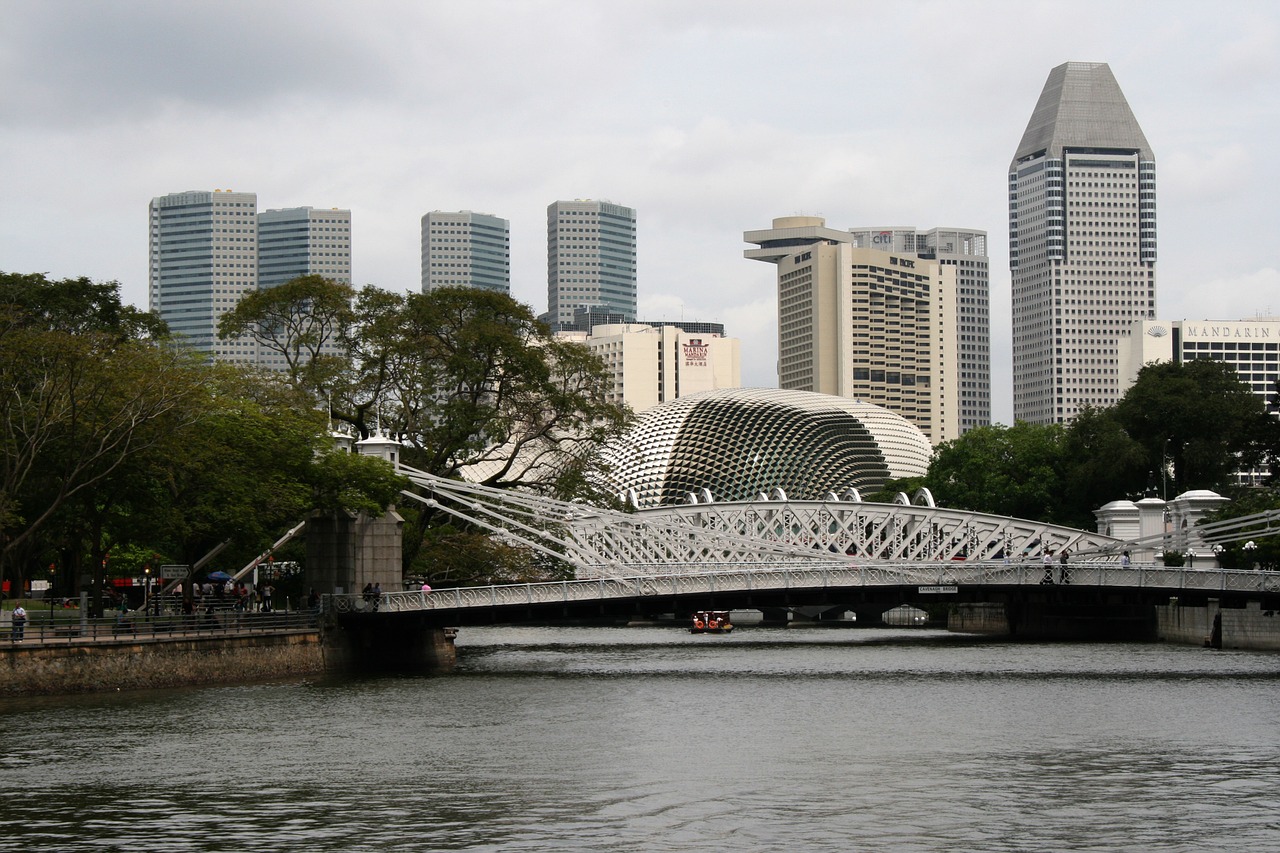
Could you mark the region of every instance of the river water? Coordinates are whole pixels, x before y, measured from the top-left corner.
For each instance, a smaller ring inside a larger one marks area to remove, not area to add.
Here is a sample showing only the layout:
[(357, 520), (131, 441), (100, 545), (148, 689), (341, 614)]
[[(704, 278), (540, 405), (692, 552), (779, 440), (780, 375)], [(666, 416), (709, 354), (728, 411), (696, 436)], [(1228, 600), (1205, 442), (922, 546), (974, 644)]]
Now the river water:
[(825, 851), (1280, 850), (1280, 655), (1139, 644), (1021, 644), (911, 629), (742, 629), (729, 636), (693, 636), (676, 628), (468, 628), (459, 636), (460, 666), (448, 675), (285, 681), (244, 686), (0, 701), (0, 850), (45, 851), (539, 851), (816, 850)]

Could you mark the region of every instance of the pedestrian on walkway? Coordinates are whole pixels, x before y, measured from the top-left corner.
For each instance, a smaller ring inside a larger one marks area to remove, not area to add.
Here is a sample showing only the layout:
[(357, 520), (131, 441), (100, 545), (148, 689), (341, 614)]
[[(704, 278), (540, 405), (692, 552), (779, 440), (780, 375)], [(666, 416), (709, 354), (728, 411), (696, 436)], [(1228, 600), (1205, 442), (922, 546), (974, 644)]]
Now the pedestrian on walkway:
[(19, 603), (12, 612), (12, 638), (14, 642), (23, 640), (27, 615), (25, 608)]

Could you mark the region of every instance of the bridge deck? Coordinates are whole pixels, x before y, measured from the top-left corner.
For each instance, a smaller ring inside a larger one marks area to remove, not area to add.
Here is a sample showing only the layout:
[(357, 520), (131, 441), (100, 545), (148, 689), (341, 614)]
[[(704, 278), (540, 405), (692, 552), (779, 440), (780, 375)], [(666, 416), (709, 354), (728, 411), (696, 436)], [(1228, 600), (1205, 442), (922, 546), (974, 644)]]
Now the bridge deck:
[(1112, 590), (1145, 590), (1176, 595), (1182, 592), (1246, 596), (1252, 594), (1270, 596), (1280, 593), (1280, 573), (1236, 570), (1169, 568), (1158, 566), (1123, 566), (1107, 563), (1069, 564), (1064, 584), (1061, 565), (950, 562), (937, 564), (792, 565), (769, 568), (720, 569), (715, 571), (663, 572), (659, 574), (585, 580), (384, 593), (375, 603), (358, 594), (326, 596), (326, 605), (339, 613), (367, 612), (460, 611), (470, 609), (616, 600), (668, 599), (713, 594), (922, 586), (922, 592), (945, 592), (977, 587), (986, 588), (1041, 586), (1045, 581), (1047, 567), (1055, 585)]

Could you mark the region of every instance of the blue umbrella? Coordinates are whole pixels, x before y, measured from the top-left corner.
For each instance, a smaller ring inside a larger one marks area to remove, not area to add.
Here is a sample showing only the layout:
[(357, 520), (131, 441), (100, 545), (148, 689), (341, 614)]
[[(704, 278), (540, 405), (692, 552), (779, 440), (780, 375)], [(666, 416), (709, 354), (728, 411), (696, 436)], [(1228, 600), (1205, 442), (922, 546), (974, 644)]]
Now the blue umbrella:
[(220, 571), (210, 572), (207, 578), (211, 581), (225, 581), (232, 580), (232, 576), (226, 572)]

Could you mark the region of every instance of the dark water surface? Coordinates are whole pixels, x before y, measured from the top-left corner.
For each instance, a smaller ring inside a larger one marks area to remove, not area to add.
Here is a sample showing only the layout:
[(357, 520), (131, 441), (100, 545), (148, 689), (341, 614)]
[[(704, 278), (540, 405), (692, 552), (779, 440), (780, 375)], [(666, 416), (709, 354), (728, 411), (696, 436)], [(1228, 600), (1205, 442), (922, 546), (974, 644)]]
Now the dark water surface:
[(677, 629), (465, 628), (458, 671), (444, 676), (283, 682), (233, 687), (0, 702), (0, 851), (420, 850), (533, 851), (819, 850), (823, 851), (1280, 850), (1280, 655), (1161, 645), (1017, 644), (913, 630), (743, 629), (729, 636), (692, 636)]

